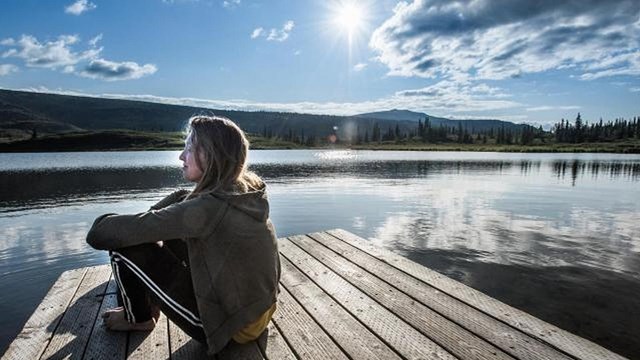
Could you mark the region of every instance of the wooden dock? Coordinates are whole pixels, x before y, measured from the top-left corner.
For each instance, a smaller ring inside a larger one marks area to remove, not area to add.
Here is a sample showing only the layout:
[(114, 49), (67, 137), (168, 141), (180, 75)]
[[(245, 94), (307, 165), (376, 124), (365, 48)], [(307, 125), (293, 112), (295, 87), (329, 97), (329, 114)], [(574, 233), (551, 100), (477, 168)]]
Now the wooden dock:
[[(278, 301), (278, 308), (268, 329), (258, 341), (244, 345), (231, 344), (217, 355), (218, 359), (524, 359), (530, 360), (557, 359), (582, 359), (599, 360), (624, 358), (580, 337), (569, 333), (411, 261), (373, 245), (368, 241), (342, 230), (282, 238), (279, 243), (282, 263), (281, 291)], [(109, 266), (96, 266), (68, 271), (62, 274), (1, 359), (206, 359), (205, 347), (190, 338), (163, 316), (153, 332), (122, 333), (106, 331), (99, 314), (116, 304), (115, 287)]]

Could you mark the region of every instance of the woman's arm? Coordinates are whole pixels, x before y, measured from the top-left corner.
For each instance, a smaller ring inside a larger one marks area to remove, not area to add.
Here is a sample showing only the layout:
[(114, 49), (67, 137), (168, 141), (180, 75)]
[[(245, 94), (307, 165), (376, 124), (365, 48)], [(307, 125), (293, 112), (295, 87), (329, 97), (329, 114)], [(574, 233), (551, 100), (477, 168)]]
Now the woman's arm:
[(188, 195), (190, 191), (185, 189), (181, 189), (173, 192), (152, 206), (151, 206), (150, 210), (158, 210), (164, 208), (177, 202), (181, 201)]
[(196, 238), (212, 232), (226, 212), (228, 204), (208, 195), (196, 197), (186, 201), (175, 203), (164, 208), (131, 215), (106, 214), (96, 219), (87, 236), (87, 243), (96, 249), (109, 250), (146, 243), (150, 243), (172, 239)]

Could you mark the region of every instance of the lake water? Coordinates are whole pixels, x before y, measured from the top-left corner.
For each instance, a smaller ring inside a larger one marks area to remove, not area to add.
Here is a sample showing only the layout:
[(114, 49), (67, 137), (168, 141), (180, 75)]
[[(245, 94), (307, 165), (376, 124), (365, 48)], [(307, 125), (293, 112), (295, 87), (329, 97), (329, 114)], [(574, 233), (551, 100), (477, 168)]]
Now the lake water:
[[(340, 227), (572, 332), (589, 339), (630, 358), (640, 358), (640, 200), (640, 156), (608, 154), (539, 154), (301, 150), (269, 151), (252, 151), (250, 166), (268, 182), (272, 215), (279, 237)], [(177, 187), (189, 187), (182, 179), (177, 151), (156, 152), (127, 152), (0, 154), (0, 337), (0, 354), (4, 351), (59, 275), (67, 269), (108, 263), (107, 253), (92, 250), (83, 240), (95, 217), (107, 212), (133, 213), (143, 211)]]

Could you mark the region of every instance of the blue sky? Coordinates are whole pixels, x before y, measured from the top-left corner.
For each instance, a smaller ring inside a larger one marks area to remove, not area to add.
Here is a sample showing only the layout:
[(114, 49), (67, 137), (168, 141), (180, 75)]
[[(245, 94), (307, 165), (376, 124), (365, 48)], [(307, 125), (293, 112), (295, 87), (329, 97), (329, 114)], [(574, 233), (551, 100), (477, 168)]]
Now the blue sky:
[(574, 119), (579, 111), (587, 121), (640, 116), (640, 2), (636, 0), (528, 1), (500, 0), (449, 1), (445, 0), (388, 1), (292, 0), (257, 1), (253, 0), (83, 0), (77, 1), (3, 0), (0, 6), (0, 88), (119, 98), (126, 98), (228, 109), (289, 111), (346, 115), (399, 108), (452, 118), (495, 118), (547, 126), (563, 118)]

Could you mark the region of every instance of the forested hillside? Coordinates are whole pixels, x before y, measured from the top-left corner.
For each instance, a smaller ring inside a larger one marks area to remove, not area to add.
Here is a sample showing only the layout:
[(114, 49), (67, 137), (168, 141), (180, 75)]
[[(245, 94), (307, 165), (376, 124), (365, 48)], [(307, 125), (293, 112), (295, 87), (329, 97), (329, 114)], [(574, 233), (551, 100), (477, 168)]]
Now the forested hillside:
[[(405, 135), (415, 131), (417, 119), (410, 120), (400, 117), (393, 111), (351, 116), (312, 115), (308, 114), (258, 111), (254, 112), (212, 109), (136, 101), (50, 94), (5, 90), (0, 90), (0, 131), (5, 139), (11, 135), (22, 138), (35, 132), (37, 134), (84, 130), (98, 130), (121, 129), (158, 132), (173, 132), (182, 130), (188, 118), (195, 114), (214, 114), (228, 117), (240, 125), (245, 131), (267, 137), (319, 139), (333, 134), (343, 139), (363, 137), (367, 131), (371, 135), (376, 127), (385, 132), (389, 129), (397, 129)], [(434, 117), (430, 124), (435, 127), (458, 128), (460, 124), (469, 131), (496, 129), (503, 127), (515, 131), (523, 126), (496, 120), (450, 120)], [(430, 117), (426, 114), (414, 113), (422, 121)]]

